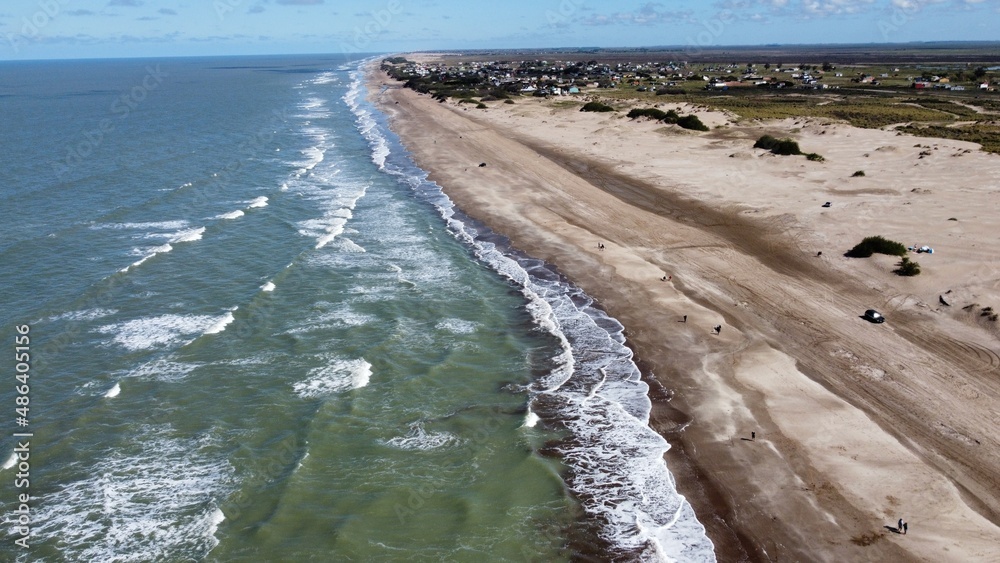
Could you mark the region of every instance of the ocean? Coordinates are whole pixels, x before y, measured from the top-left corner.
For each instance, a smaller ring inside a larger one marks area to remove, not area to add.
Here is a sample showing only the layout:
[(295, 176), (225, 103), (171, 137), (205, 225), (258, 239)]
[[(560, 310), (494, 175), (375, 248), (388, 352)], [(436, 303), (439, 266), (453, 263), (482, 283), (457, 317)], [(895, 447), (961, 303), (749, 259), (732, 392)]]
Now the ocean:
[(572, 559), (714, 561), (713, 546), (664, 464), (665, 441), (647, 426), (650, 402), (619, 323), (550, 266), (510, 248), (505, 240), (462, 214), (411, 160), (382, 115), (366, 101), (362, 60), (333, 56), (0, 62), (0, 128), (4, 135), (0, 173), (0, 267), (5, 281), (0, 313), (6, 347), (0, 482), (5, 534), (0, 559), (8, 561), (565, 561)]

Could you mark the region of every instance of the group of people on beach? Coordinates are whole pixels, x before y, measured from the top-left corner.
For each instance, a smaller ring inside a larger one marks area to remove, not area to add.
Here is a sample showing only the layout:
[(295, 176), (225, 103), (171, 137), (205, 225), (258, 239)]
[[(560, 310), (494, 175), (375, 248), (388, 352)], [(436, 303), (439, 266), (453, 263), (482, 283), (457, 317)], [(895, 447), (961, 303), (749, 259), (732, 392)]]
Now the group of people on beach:
[(900, 533), (905, 535), (907, 533), (908, 525), (904, 520), (900, 518), (898, 521), (897, 527), (897, 531)]

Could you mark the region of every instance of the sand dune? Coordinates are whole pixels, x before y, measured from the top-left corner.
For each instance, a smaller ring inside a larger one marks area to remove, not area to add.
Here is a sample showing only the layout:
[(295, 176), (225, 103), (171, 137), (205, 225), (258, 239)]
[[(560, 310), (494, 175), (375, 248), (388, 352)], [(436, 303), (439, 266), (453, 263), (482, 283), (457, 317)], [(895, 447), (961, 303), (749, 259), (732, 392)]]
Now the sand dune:
[[(985, 307), (1000, 309), (1000, 234), (994, 219), (1000, 211), (1000, 157), (982, 153), (971, 143), (911, 137), (808, 118), (739, 127), (723, 114), (666, 103), (717, 128), (699, 134), (656, 123), (631, 121), (618, 114), (594, 114), (530, 97), (480, 110), (440, 103), (394, 85), (379, 94), (385, 75), (376, 75), (370, 88), (417, 161), (463, 210), (510, 238), (514, 245), (557, 266), (627, 326), (627, 336), (655, 393), (654, 427), (673, 444), (666, 460), (717, 546), (720, 560), (870, 560), (973, 561), (1000, 560), (1000, 323), (981, 313)], [(850, 259), (842, 254), (864, 236), (879, 234), (908, 244), (930, 244), (934, 254), (910, 254), (923, 268), (922, 275), (908, 279), (893, 274), (896, 258)], [(772, 155), (751, 146), (764, 132), (797, 138), (804, 151), (824, 155), (825, 163)], [(866, 308), (880, 309), (889, 322), (871, 325), (859, 317)], [(906, 537), (888, 530), (901, 516), (910, 523)]]

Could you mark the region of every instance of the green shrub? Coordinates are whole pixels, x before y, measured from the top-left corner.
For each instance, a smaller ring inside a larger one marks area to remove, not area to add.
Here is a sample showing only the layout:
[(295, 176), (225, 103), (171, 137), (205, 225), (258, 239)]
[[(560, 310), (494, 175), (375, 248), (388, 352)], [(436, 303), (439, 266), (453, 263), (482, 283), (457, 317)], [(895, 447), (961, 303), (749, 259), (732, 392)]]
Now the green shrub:
[(470, 98), (463, 98), (459, 100), (458, 101), (459, 104), (471, 104), (480, 103), (475, 100), (476, 99)]
[(863, 177), (866, 175), (864, 171), (862, 170), (858, 170), (852, 174), (852, 177)]
[(764, 135), (758, 139), (753, 148), (761, 148), (769, 151), (775, 154), (782, 155), (797, 155), (802, 154), (800, 149), (797, 143), (791, 139), (787, 138), (783, 139), (777, 139), (769, 135)]
[(822, 156), (816, 153), (807, 153), (806, 156), (807, 160), (819, 162), (824, 162), (825, 158)]
[(871, 236), (866, 238), (846, 253), (847, 257), (870, 257), (872, 254), (877, 253), (890, 255), (905, 256), (907, 252), (906, 246), (901, 243), (889, 240), (881, 236)]
[(687, 115), (679, 118), (676, 122), (678, 126), (686, 129), (700, 131), (708, 131), (709, 129), (696, 115)]
[(646, 108), (642, 109), (636, 108), (629, 111), (627, 115), (629, 119), (647, 118), (657, 120), (657, 121), (662, 120), (667, 116), (667, 113), (656, 108)]
[(580, 111), (593, 112), (609, 112), (614, 111), (614, 108), (608, 105), (604, 104), (600, 102), (593, 101), (587, 103), (582, 107), (581, 107)]
[(478, 103), (476, 107), (478, 109), (487, 109), (488, 107), (486, 104), (482, 103)]
[(904, 256), (898, 264), (898, 268), (894, 272), (899, 275), (904, 276), (915, 276), (920, 274), (921, 270), (918, 263), (909, 259), (910, 258)]
[(516, 103), (511, 99), (507, 98), (509, 99), (505, 99), (504, 102), (506, 104), (510, 104), (512, 105)]
[(754, 143), (754, 148), (759, 148), (767, 150), (770, 150), (777, 144), (778, 140), (772, 136), (768, 135), (763, 135)]
[(802, 154), (798, 144), (794, 141), (790, 139), (780, 139), (777, 143), (771, 150), (772, 153), (779, 155), (798, 155)]

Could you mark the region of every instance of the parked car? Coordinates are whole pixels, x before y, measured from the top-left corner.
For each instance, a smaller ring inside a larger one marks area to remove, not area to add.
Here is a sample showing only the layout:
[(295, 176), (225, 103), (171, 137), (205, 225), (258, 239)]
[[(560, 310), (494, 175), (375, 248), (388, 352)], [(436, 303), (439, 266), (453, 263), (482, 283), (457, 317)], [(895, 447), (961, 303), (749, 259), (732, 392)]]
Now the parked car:
[(867, 309), (862, 317), (870, 322), (875, 323), (881, 323), (885, 322), (885, 318), (882, 314), (877, 311), (872, 309)]

